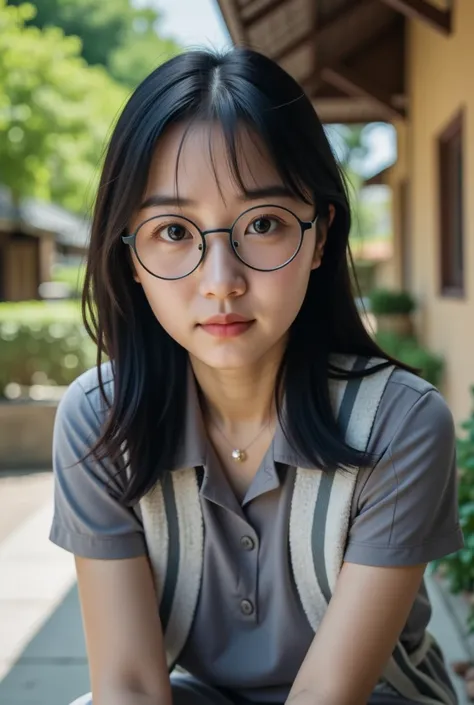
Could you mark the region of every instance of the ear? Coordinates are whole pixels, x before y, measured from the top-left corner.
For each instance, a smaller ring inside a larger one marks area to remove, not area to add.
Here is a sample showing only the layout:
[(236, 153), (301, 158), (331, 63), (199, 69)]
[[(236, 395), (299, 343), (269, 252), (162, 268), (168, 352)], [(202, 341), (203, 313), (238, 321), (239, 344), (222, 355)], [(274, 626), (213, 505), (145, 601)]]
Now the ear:
[(316, 244), (313, 258), (312, 269), (314, 270), (318, 268), (321, 264), (328, 235), (328, 231), (332, 225), (335, 215), (335, 207), (331, 204), (329, 204), (329, 214), (327, 218), (320, 223), (318, 219), (316, 226)]

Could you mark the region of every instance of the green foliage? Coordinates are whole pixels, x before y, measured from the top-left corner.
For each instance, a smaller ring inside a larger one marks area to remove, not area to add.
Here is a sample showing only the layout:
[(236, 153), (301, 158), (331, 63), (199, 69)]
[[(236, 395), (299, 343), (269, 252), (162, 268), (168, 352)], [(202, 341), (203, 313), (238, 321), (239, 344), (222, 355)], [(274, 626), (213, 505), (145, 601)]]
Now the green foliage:
[(85, 274), (85, 265), (72, 266), (66, 265), (55, 265), (53, 270), (52, 281), (59, 282), (66, 284), (70, 288), (71, 294), (74, 298), (78, 298), (82, 291)]
[(442, 357), (429, 351), (418, 343), (415, 338), (411, 338), (403, 337), (393, 333), (384, 333), (380, 332), (376, 334), (376, 340), (380, 347), (388, 354), (400, 361), (418, 370), (423, 378), (436, 387), (440, 386), (441, 381), (444, 368), (444, 361)]
[(129, 87), (134, 88), (150, 73), (158, 66), (179, 53), (180, 49), (174, 40), (159, 37), (156, 32), (157, 17), (155, 10), (148, 8), (133, 11), (136, 17), (129, 25), (123, 37), (123, 42), (109, 56), (106, 65), (111, 75), (118, 81)]
[(29, 386), (36, 383), (45, 384), (68, 385), (81, 373), (95, 364), (95, 346), (88, 337), (81, 321), (79, 302), (62, 302), (48, 304), (41, 302), (25, 302), (27, 303), (0, 304), (0, 397), (4, 394), (7, 384), (14, 382), (20, 385)]
[[(179, 48), (174, 40), (161, 38), (158, 34), (160, 19), (160, 12), (151, 7), (137, 7), (129, 0), (50, 0), (36, 0), (37, 15), (29, 21), (41, 29), (56, 26), (61, 28), (65, 35), (79, 37), (81, 41), (81, 53), (87, 64), (104, 66), (112, 77), (130, 87), (134, 87), (155, 67), (178, 52)], [(23, 0), (9, 0), (9, 5), (20, 5)]]
[(81, 323), (81, 312), (79, 302), (69, 300), (53, 302), (34, 301), (14, 302), (4, 302), (0, 303), (0, 324), (7, 322), (31, 324), (39, 321), (46, 324), (58, 322), (68, 322)]
[(375, 315), (408, 314), (412, 312), (416, 306), (415, 300), (409, 292), (401, 291), (394, 291), (387, 289), (374, 289), (369, 295), (370, 312)]
[[(434, 568), (441, 568), (442, 574), (448, 581), (451, 590), (455, 593), (463, 591), (474, 592), (474, 385), (471, 390), (473, 403), (470, 417), (461, 426), (464, 432), (462, 439), (458, 437), (457, 452), (459, 474), (458, 488), (460, 524), (464, 534), (465, 547), (454, 554), (444, 557), (434, 563)], [(470, 630), (474, 633), (474, 604), (469, 619)]]
[(325, 128), (328, 137), (338, 158), (338, 160), (344, 170), (351, 169), (367, 157), (369, 150), (367, 138), (372, 128), (371, 124), (336, 124), (334, 125), (329, 125)]
[(95, 189), (101, 157), (111, 124), (126, 99), (127, 93), (123, 87), (113, 81), (102, 67), (89, 67), (80, 55), (81, 43), (77, 37), (65, 37), (61, 29), (50, 27), (42, 31), (33, 26), (26, 26), (26, 22), (34, 17), (35, 10), (32, 5), (25, 4), (15, 7), (5, 4), (5, 0), (0, 0), (0, 182), (10, 187), (16, 200), (24, 196), (32, 196), (46, 200), (52, 200), (74, 211), (83, 211), (85, 194)]

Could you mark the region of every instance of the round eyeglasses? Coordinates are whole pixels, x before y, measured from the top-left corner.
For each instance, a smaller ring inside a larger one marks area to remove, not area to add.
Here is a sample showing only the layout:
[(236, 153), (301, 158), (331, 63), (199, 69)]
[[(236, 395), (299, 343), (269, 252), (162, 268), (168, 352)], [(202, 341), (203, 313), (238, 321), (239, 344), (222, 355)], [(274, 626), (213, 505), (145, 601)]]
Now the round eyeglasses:
[(242, 213), (234, 222), (230, 228), (221, 228), (203, 231), (190, 219), (174, 214), (165, 214), (150, 217), (138, 226), (134, 233), (122, 237), (122, 241), (131, 247), (141, 265), (152, 275), (160, 279), (173, 280), (184, 278), (197, 269), (203, 260), (206, 252), (206, 236), (215, 233), (228, 233), (231, 249), (241, 262), (250, 268), (259, 271), (273, 271), (285, 267), (296, 257), (302, 245), (304, 234), (315, 225), (318, 215), (311, 221), (303, 221), (287, 208), (271, 205), (264, 205), (250, 208)]

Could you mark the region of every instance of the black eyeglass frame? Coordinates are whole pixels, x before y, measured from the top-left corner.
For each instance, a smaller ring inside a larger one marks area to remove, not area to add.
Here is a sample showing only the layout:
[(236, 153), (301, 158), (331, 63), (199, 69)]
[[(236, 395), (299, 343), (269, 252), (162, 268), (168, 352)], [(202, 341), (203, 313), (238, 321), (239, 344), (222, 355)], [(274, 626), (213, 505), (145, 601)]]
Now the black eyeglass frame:
[[(283, 268), (295, 259), (301, 249), (305, 233), (315, 225), (319, 217), (318, 213), (312, 221), (302, 221), (294, 212), (287, 208), (276, 204), (264, 204), (260, 206), (254, 206), (244, 211), (235, 219), (230, 228), (219, 228), (202, 231), (192, 220), (176, 213), (163, 214), (152, 216), (141, 223), (133, 233), (121, 237), (123, 243), (131, 247), (141, 265), (150, 274), (156, 278), (168, 281), (173, 281), (185, 278), (193, 273), (200, 266), (204, 259), (207, 250), (206, 235), (217, 233), (227, 233), (229, 237), (229, 242), (232, 250), (237, 258), (246, 266), (255, 271), (267, 272), (276, 271)], [(266, 208), (277, 208), (285, 211), (291, 214), (298, 222), (301, 228), (300, 241), (295, 253), (284, 263), (276, 267), (269, 269), (264, 269), (252, 266), (243, 260), (238, 251), (232, 237), (233, 230), (236, 224), (243, 216), (252, 211), (257, 211)], [(199, 232), (202, 241), (201, 246), (201, 256), (197, 264), (187, 273), (178, 277), (165, 277), (152, 272), (141, 260), (136, 247), (136, 237), (141, 227), (152, 220), (159, 218), (173, 217), (174, 216), (189, 223)]]

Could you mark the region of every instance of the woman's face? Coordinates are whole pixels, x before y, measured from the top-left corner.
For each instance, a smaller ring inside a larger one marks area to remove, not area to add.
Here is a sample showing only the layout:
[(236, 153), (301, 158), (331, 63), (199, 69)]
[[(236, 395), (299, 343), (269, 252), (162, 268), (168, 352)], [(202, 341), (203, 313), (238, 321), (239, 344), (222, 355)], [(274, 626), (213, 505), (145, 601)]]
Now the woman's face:
[[(149, 273), (133, 255), (136, 282), (141, 286), (156, 317), (167, 332), (197, 360), (214, 369), (236, 369), (255, 365), (284, 347), (287, 333), (302, 305), (311, 271), (320, 266), (325, 237), (317, 238), (314, 226), (305, 233), (300, 253), (286, 267), (275, 271), (256, 271), (246, 266), (233, 252), (226, 232), (216, 232), (206, 235), (206, 255), (200, 266), (187, 277), (171, 281), (160, 279)], [(186, 126), (171, 127), (160, 140), (153, 158), (142, 203), (154, 196), (161, 197), (160, 205), (149, 205), (137, 211), (130, 226), (131, 233), (144, 221), (155, 216), (175, 213), (178, 220), (152, 221), (166, 226), (153, 234), (147, 246), (156, 247), (159, 262), (176, 270), (192, 251), (191, 234), (186, 231), (184, 217), (192, 221), (203, 231), (230, 227), (239, 215), (250, 208), (271, 204), (289, 209), (303, 221), (312, 221), (315, 208), (284, 192), (282, 182), (271, 160), (255, 139), (243, 131), (240, 137), (240, 172), (248, 193), (242, 193), (230, 171), (224, 138), (219, 126), (195, 125), (188, 132), (179, 159), (179, 168), (176, 174), (178, 153)], [(272, 217), (274, 209), (257, 208), (245, 222), (245, 231), (241, 235), (242, 248), (254, 241), (260, 248), (262, 236), (275, 239), (265, 241), (265, 247), (273, 247), (278, 241), (274, 236), (282, 226)], [(234, 313), (243, 320), (236, 323), (224, 317)], [(221, 316), (219, 323), (206, 323), (214, 316)]]

